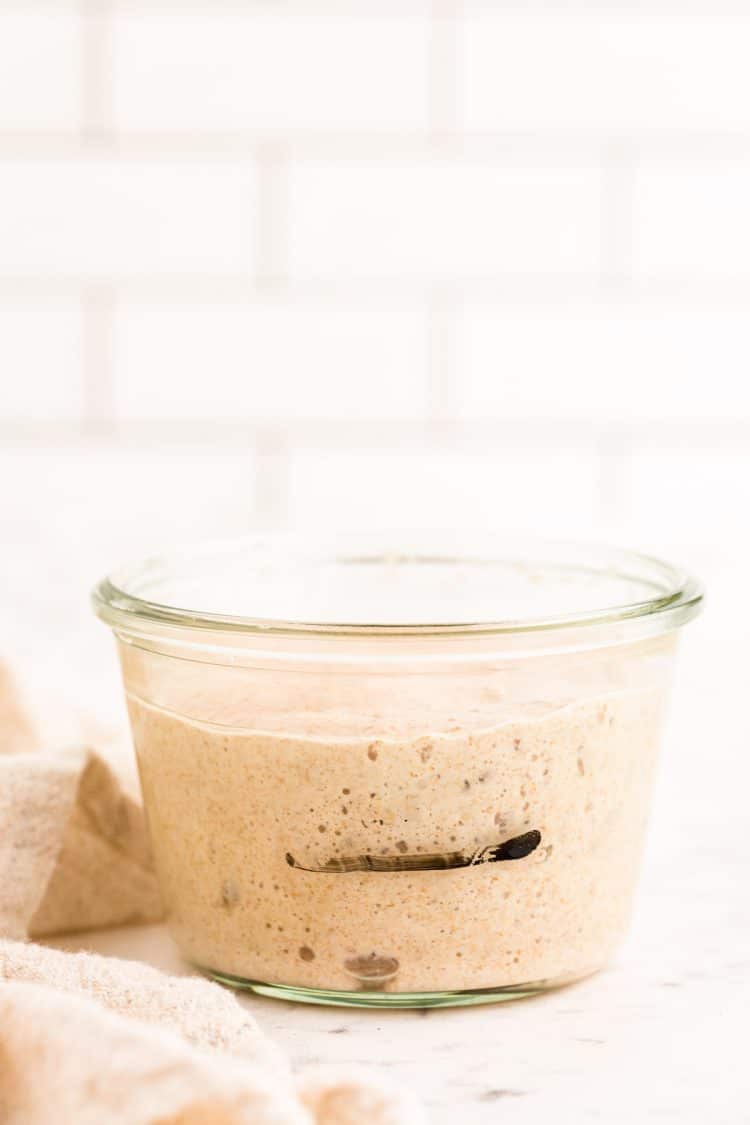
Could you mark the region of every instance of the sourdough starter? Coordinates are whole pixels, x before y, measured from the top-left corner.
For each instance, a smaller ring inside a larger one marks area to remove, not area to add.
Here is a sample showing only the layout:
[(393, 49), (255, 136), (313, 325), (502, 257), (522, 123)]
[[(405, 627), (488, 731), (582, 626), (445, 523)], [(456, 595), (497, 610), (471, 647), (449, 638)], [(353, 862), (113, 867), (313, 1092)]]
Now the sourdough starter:
[[(184, 954), (200, 967), (255, 981), (333, 990), (381, 990), (400, 993), (482, 989), (564, 981), (589, 973), (604, 963), (626, 927), (642, 844), (657, 740), (660, 690), (598, 690), (584, 699), (557, 695), (511, 708), (490, 697), (463, 722), (460, 709), (434, 723), (423, 707), (389, 725), (379, 710), (341, 717), (317, 711), (314, 699), (292, 698), (293, 734), (284, 729), (283, 706), (234, 718), (231, 699), (185, 710), (202, 718), (186, 718), (129, 694), (129, 706), (156, 862), (172, 930)], [(538, 848), (522, 859), (444, 869), (415, 871), (307, 870), (350, 857), (472, 853), (534, 829), (542, 835)]]

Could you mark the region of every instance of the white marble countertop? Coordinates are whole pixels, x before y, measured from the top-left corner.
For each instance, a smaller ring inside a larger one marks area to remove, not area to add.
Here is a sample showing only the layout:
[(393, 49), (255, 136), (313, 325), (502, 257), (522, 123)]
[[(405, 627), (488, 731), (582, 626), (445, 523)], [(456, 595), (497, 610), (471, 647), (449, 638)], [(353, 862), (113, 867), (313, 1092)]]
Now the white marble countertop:
[[(726, 616), (694, 627), (680, 663), (660, 767), (651, 828), (634, 922), (629, 938), (612, 967), (581, 983), (532, 999), (467, 1009), (389, 1012), (306, 1006), (251, 996), (241, 998), (296, 1064), (352, 1062), (368, 1065), (421, 1096), (433, 1125), (500, 1122), (512, 1125), (564, 1125), (598, 1121), (611, 1125), (674, 1121), (686, 1125), (750, 1123), (750, 1067), (747, 1063), (747, 1015), (750, 1005), (750, 843), (748, 808), (750, 788), (745, 645), (742, 627)], [(169, 971), (189, 973), (162, 926), (69, 936), (53, 944), (142, 960)], [(116, 691), (116, 671), (107, 668), (107, 685)]]
[[(750, 1083), (746, 1061), (750, 955), (746, 917), (740, 901), (727, 913), (736, 888), (747, 873), (746, 854), (721, 839), (704, 839), (688, 850), (680, 870), (651, 861), (632, 933), (614, 966), (583, 982), (533, 999), (466, 1009), (385, 1012), (309, 1006), (251, 996), (242, 997), (271, 1037), (281, 1044), (297, 1066), (321, 1062), (353, 1062), (370, 1066), (419, 1094), (434, 1125), (448, 1125), (458, 1120), (479, 1124), (499, 1121), (521, 1125), (604, 1122), (608, 1125), (633, 1125), (634, 1121), (733, 1124), (750, 1121)], [(143, 960), (170, 972), (189, 973), (162, 926), (116, 930), (55, 941), (58, 948), (88, 948), (106, 954)]]
[[(476, 1008), (389, 1012), (307, 1006), (249, 996), (241, 999), (298, 1066), (316, 1061), (365, 1063), (420, 1095), (432, 1125), (503, 1123), (507, 1125), (635, 1125), (675, 1121), (683, 1125), (737, 1125), (750, 1122), (750, 1065), (746, 1060), (750, 1003), (750, 773), (747, 655), (750, 628), (744, 564), (721, 542), (693, 556), (712, 593), (705, 617), (687, 629), (660, 767), (643, 877), (631, 934), (613, 966), (584, 982), (532, 999)], [(112, 559), (137, 551), (123, 548), (146, 517), (123, 519), (117, 508), (94, 537), (92, 513), (102, 508), (86, 491), (86, 502), (56, 490), (52, 515), (40, 513), (24, 487), (8, 488), (4, 514), (2, 639), (9, 653), (25, 644), (41, 677), (47, 677), (89, 701), (120, 698), (112, 641), (87, 608), (86, 589)], [(190, 973), (161, 926), (65, 937), (52, 944), (145, 961), (170, 972)], [(51, 462), (42, 462), (40, 481), (46, 482)]]

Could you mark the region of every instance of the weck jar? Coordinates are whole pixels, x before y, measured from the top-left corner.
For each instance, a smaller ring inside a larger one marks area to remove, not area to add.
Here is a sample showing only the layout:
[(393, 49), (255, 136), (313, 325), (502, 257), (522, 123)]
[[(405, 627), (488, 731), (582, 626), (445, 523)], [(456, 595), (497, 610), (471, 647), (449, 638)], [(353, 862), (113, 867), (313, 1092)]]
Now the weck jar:
[(604, 965), (626, 930), (642, 851), (662, 715), (679, 627), (696, 614), (702, 595), (695, 581), (675, 567), (635, 554), (564, 544), (503, 542), (488, 536), (459, 546), (450, 533), (418, 539), (373, 537), (316, 542), (279, 538), (252, 539), (202, 548), (124, 568), (98, 584), (94, 607), (116, 634), (154, 856), (171, 932), (185, 957), (221, 982), (299, 1001), (398, 1007), (474, 1003), (529, 994), (583, 977)]

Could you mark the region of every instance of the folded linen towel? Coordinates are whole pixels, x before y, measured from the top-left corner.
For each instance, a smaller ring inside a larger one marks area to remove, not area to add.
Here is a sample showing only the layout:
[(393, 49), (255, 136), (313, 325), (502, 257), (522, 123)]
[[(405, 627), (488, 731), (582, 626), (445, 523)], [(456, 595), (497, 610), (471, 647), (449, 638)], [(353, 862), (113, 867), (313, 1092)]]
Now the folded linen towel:
[(164, 1125), (168, 1122), (225, 1125), (248, 1125), (255, 1122), (271, 1125), (309, 1125), (310, 1119), (290, 1081), (281, 1081), (275, 1071), (238, 1057), (200, 1050), (165, 1028), (156, 1029), (112, 1012), (89, 999), (40, 985), (8, 983), (0, 991), (0, 1043), (3, 1061), (0, 1070), (0, 1119), (9, 1125)]
[(141, 963), (87, 953), (68, 953), (31, 943), (0, 939), (0, 981), (51, 986), (57, 993), (94, 999), (107, 1009), (155, 1026), (178, 1032), (193, 1045), (262, 1062), (281, 1071), (288, 1070), (281, 1054), (262, 1034), (253, 1016), (238, 1003), (232, 993), (198, 977), (173, 977)]
[(161, 918), (162, 908), (147, 841), (143, 809), (123, 791), (111, 769), (95, 752), (85, 748), (72, 748), (57, 752), (42, 751), (0, 755), (0, 934), (18, 938), (136, 922), (149, 922)]
[(199, 978), (167, 976), (146, 965), (88, 954), (67, 954), (24, 941), (26, 937), (159, 918), (161, 905), (151, 864), (142, 809), (101, 756), (87, 748), (41, 749), (7, 674), (0, 678), (0, 1120), (6, 1125), (313, 1125), (410, 1125), (423, 1119), (413, 1100), (350, 1070), (293, 1076), (287, 1062), (232, 993)]

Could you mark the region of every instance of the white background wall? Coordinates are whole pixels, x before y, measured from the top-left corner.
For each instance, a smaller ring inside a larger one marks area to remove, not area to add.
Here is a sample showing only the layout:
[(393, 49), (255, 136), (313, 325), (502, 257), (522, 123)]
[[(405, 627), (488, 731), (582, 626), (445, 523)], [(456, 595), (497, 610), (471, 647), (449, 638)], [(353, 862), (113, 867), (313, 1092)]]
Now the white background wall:
[[(740, 0), (206, 0), (0, 0), (0, 657), (22, 655), (89, 704), (119, 698), (112, 646), (87, 606), (88, 587), (111, 564), (173, 540), (257, 528), (476, 524), (608, 540), (661, 553), (692, 566), (708, 584), (707, 612), (687, 633), (659, 784), (639, 933), (628, 955), (636, 981), (691, 959), (701, 1010), (689, 989), (661, 993), (672, 1045), (654, 1056), (616, 1036), (594, 1089), (625, 1089), (656, 1114), (682, 1113), (685, 1088), (718, 1116), (735, 1086), (718, 1073), (716, 1027), (732, 1030), (748, 959), (738, 952), (748, 926), (746, 885), (748, 756), (747, 694), (750, 434), (750, 7)], [(571, 1078), (569, 1051), (558, 1086), (578, 1108), (597, 1096)]]
[(37, 611), (84, 614), (85, 587), (109, 563), (171, 540), (254, 527), (470, 524), (478, 522), (608, 540), (677, 555), (707, 576), (721, 632), (745, 631), (750, 615), (736, 611), (749, 555), (745, 516), (750, 456), (750, 11), (739, 0), (572, 3), (496, 0), (0, 0), (0, 509), (12, 613), (22, 620), (32, 576)]

